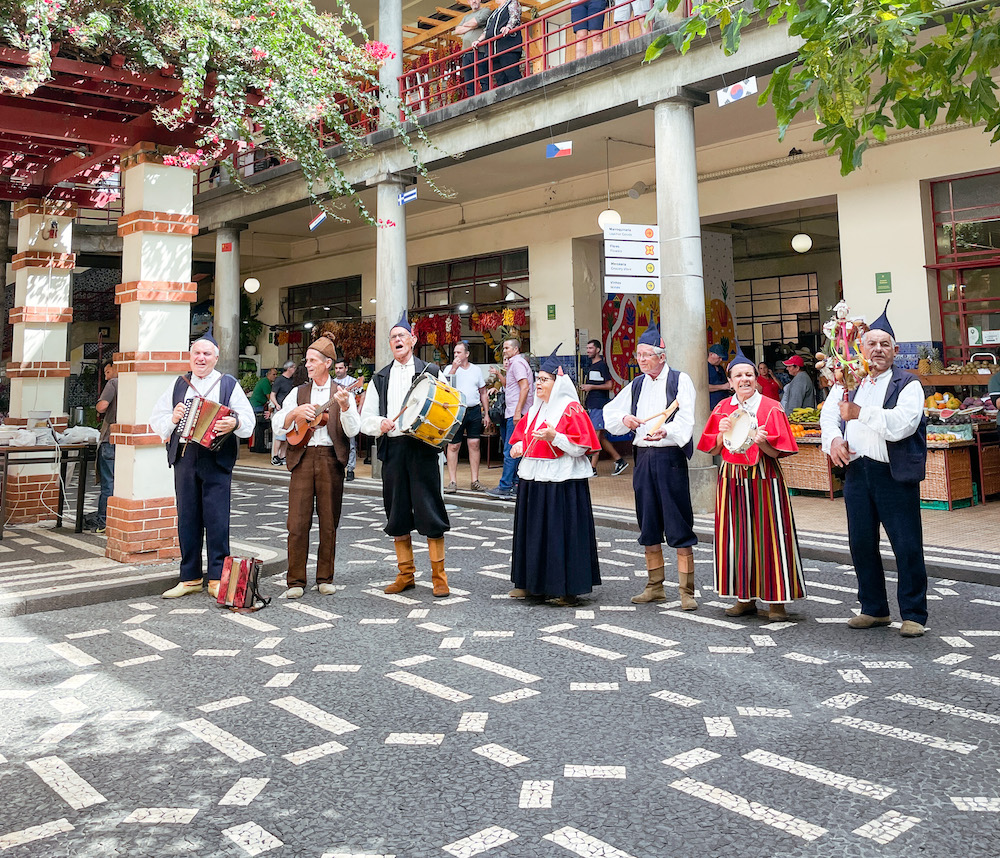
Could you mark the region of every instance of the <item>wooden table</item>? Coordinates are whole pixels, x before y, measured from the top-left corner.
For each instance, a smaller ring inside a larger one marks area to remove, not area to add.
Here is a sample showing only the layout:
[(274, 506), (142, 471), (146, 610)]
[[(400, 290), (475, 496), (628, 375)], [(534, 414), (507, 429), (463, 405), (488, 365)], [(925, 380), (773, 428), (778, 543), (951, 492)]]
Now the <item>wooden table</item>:
[(87, 464), (97, 458), (97, 444), (70, 444), (58, 446), (0, 446), (0, 541), (4, 531), (8, 475), (10, 465), (59, 463), (60, 471), (58, 502), (56, 514), (56, 527), (61, 529), (65, 497), (64, 493), (67, 468), (70, 462), (77, 462), (79, 473), (75, 533), (82, 533), (83, 527)]

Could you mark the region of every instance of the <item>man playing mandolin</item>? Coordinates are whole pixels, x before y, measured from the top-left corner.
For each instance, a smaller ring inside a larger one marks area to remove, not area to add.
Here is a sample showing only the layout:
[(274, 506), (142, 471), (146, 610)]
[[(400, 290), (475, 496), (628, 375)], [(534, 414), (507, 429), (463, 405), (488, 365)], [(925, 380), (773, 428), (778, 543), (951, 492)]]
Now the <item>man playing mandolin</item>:
[(345, 472), (350, 450), (350, 440), (359, 432), (360, 420), (353, 396), (345, 389), (332, 384), (330, 372), (337, 358), (336, 346), (327, 336), (321, 336), (307, 349), (305, 364), (310, 380), (294, 389), (285, 398), (281, 409), (273, 418), (273, 427), (285, 430), (287, 444), (286, 463), (291, 475), (289, 487), (287, 599), (302, 598), (307, 583), (306, 564), (314, 505), (318, 513), (320, 539), (316, 576), (319, 593), (332, 596), (336, 537), (342, 507)]

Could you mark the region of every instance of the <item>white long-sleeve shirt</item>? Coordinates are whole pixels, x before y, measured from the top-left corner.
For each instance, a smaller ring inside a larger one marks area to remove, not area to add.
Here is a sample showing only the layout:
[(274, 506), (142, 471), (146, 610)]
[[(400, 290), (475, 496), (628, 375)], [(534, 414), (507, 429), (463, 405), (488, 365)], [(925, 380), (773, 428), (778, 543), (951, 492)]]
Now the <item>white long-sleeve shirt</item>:
[[(334, 402), (330, 407), (330, 411), (339, 414), (341, 425), (347, 437), (355, 437), (360, 430), (360, 419), (355, 402), (354, 396), (350, 394), (348, 411), (342, 412), (339, 403)], [(284, 432), (287, 419), (290, 414), (298, 405), (298, 395), (293, 395), (298, 388), (294, 388), (285, 398), (280, 410), (272, 416), (272, 430)], [(339, 383), (330, 376), (322, 386), (311, 381), (309, 403), (317, 407), (326, 404), (332, 397), (332, 383)], [(332, 440), (326, 426), (315, 427), (307, 446), (332, 446)]]
[[(386, 419), (394, 420), (401, 410), (407, 393), (412, 383), (415, 371), (414, 361), (412, 355), (406, 364), (401, 364), (394, 359), (391, 365), (388, 385), (386, 393), (387, 401)], [(380, 398), (373, 380), (366, 389), (366, 394), (360, 415), (362, 432), (369, 437), (378, 437), (383, 434), (381, 430)], [(401, 437), (404, 433), (399, 429), (397, 420), (397, 427), (388, 433), (388, 437)]]
[[(159, 397), (150, 414), (149, 425), (164, 441), (168, 441), (176, 426), (172, 420), (174, 383)], [(253, 434), (256, 424), (256, 417), (245, 393), (237, 382), (232, 392), (228, 406), (237, 416), (239, 424), (233, 432), (239, 438), (248, 438)], [(206, 377), (200, 379), (192, 373), (191, 384), (186, 386), (184, 401), (193, 398), (196, 394), (214, 402), (220, 402), (221, 373), (213, 369)]]
[[(663, 447), (672, 446), (683, 447), (692, 439), (696, 390), (689, 376), (683, 372), (679, 374), (677, 395), (678, 409), (671, 421), (663, 425), (667, 433), (663, 439), (655, 441), (645, 440), (648, 433), (647, 423), (640, 426), (635, 430), (634, 445), (642, 447)], [(666, 363), (655, 379), (647, 375), (642, 383), (637, 405), (637, 418), (643, 419), (664, 410), (670, 404), (666, 400), (666, 383), (669, 367)], [(603, 409), (605, 428), (610, 435), (623, 435), (630, 432), (623, 422), (626, 415), (631, 414), (633, 380), (609, 403)]]
[(884, 463), (889, 461), (886, 443), (902, 440), (915, 431), (923, 414), (923, 389), (918, 381), (907, 383), (900, 392), (895, 408), (887, 409), (883, 408), (887, 388), (892, 375), (891, 368), (873, 378), (869, 377), (863, 380), (857, 390), (854, 401), (860, 408), (859, 418), (846, 422), (845, 432), (841, 433), (839, 404), (843, 399), (844, 388), (840, 385), (834, 385), (821, 411), (822, 449), (828, 455), (834, 439), (844, 438), (851, 452), (851, 461), (862, 456)]

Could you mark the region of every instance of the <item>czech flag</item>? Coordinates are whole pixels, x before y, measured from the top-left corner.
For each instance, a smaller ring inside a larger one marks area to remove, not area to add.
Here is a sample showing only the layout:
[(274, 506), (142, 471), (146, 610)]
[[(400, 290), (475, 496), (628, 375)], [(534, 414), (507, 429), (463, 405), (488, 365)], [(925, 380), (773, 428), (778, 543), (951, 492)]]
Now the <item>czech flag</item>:
[(321, 210), (319, 214), (309, 223), (309, 230), (312, 231), (325, 221), (327, 216), (326, 212)]
[(739, 100), (749, 95), (758, 93), (756, 76), (752, 76), (748, 78), (723, 89), (717, 90), (718, 103), (720, 107)]
[(551, 143), (546, 145), (546, 158), (548, 159), (572, 155), (572, 141), (564, 141), (566, 142)]

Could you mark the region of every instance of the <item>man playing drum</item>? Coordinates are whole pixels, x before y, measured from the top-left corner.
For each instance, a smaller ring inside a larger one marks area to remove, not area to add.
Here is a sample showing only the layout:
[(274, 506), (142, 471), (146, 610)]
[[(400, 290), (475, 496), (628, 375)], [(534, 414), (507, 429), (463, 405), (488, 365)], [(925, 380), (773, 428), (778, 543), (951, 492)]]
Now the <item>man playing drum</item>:
[[(639, 542), (645, 549), (648, 583), (642, 593), (632, 598), (633, 603), (661, 602), (666, 600), (663, 585), (664, 578), (663, 539), (676, 550), (682, 610), (695, 610), (698, 606), (694, 598), (694, 566), (693, 547), (698, 541), (694, 531), (687, 462), (693, 452), (692, 439), (696, 393), (690, 376), (667, 366), (664, 341), (654, 322), (639, 338), (636, 355), (642, 374), (627, 385), (603, 410), (605, 429), (613, 436), (635, 431), (636, 464), (633, 477), (637, 516), (640, 529)], [(655, 418), (675, 401), (678, 407), (666, 422)]]
[(415, 571), (411, 535), (414, 529), (427, 539), (432, 571), (433, 596), (446, 597), (450, 593), (444, 566), (444, 534), (450, 526), (442, 494), (438, 452), (426, 443), (403, 433), (397, 422), (414, 377), (422, 372), (438, 377), (439, 368), (414, 356), (413, 349), (417, 341), (405, 313), (388, 334), (393, 361), (374, 375), (368, 389), (361, 413), (361, 432), (377, 439), (377, 455), (382, 465), (383, 497), (387, 520), (385, 532), (394, 539), (398, 570), (397, 579), (384, 590), (391, 595), (413, 588)]

